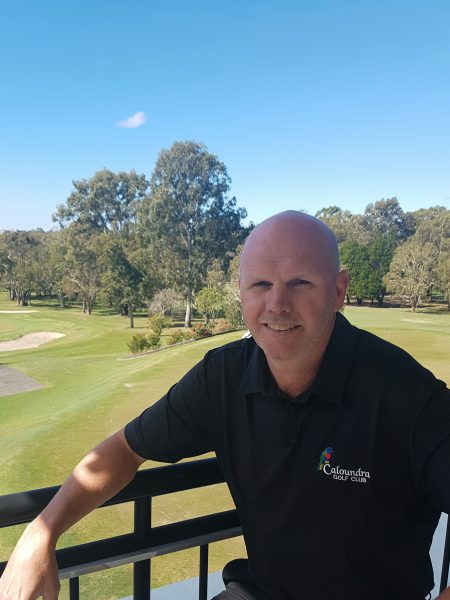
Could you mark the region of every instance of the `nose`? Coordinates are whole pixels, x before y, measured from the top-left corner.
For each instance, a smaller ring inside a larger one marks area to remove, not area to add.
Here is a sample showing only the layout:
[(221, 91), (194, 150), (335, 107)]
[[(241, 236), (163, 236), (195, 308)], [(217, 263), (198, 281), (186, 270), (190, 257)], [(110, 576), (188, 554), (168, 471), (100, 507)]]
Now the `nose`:
[(273, 285), (268, 295), (267, 300), (267, 309), (271, 312), (277, 314), (289, 313), (291, 310), (291, 300), (290, 296), (289, 291), (285, 286), (281, 286)]

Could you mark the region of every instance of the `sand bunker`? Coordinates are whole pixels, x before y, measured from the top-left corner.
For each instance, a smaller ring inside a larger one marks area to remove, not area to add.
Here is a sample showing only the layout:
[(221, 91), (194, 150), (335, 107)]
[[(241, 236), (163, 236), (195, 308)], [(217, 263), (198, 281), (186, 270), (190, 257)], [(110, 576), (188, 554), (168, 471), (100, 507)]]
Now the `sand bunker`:
[(29, 309), (31, 310), (0, 310), (0, 314), (15, 314), (30, 313), (34, 313), (39, 311), (35, 310)]
[(29, 391), (39, 389), (43, 387), (39, 382), (25, 375), (21, 372), (15, 369), (0, 364), (0, 397)]
[(0, 352), (25, 349), (34, 348), (53, 340), (65, 336), (65, 334), (54, 332), (36, 332), (34, 333), (26, 334), (19, 338), (18, 339), (0, 342)]

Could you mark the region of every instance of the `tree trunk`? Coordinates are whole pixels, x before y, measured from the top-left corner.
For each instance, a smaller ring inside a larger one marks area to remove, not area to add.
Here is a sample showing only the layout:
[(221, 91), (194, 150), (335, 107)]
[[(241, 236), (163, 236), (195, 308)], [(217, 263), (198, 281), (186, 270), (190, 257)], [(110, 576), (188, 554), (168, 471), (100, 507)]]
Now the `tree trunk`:
[(186, 307), (185, 320), (184, 327), (189, 328), (191, 327), (192, 315), (192, 291), (190, 285), (188, 288), (186, 300)]
[(346, 294), (346, 299), (347, 305), (350, 305), (350, 298), (348, 294)]
[(128, 306), (128, 313), (130, 321), (130, 328), (133, 329), (134, 327), (134, 320), (133, 307), (130, 303), (126, 306)]
[(192, 249), (192, 239), (190, 233), (188, 235), (188, 241), (187, 245), (188, 253), (187, 278), (187, 282), (186, 307), (185, 320), (184, 327), (189, 328), (191, 327), (192, 315), (192, 292), (191, 271)]

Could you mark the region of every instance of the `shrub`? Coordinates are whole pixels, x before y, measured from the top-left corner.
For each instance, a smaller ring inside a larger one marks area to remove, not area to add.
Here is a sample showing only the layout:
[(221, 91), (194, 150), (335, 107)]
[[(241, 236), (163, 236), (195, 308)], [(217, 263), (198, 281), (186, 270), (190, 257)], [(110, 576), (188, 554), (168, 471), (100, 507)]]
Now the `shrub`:
[(167, 340), (168, 345), (171, 345), (194, 339), (192, 331), (188, 330), (179, 329), (174, 331), (170, 334)]
[(160, 334), (154, 331), (150, 331), (152, 332), (147, 333), (145, 337), (149, 348), (154, 349), (152, 348), (156, 348), (160, 346)]
[(152, 331), (160, 336), (164, 328), (169, 327), (171, 323), (171, 319), (167, 317), (160, 314), (154, 314), (149, 317), (149, 326)]
[(160, 343), (160, 336), (154, 332), (149, 332), (151, 333), (145, 334), (138, 333), (132, 336), (131, 340), (127, 343), (128, 347), (132, 353), (138, 353), (143, 352), (150, 349), (158, 347)]
[(203, 315), (207, 323), (212, 319), (216, 317), (221, 313), (223, 314), (224, 302), (224, 294), (223, 289), (217, 287), (210, 287), (204, 288), (196, 295), (195, 302), (197, 308)]
[(193, 335), (195, 340), (208, 337), (212, 336), (212, 329), (210, 325), (211, 324), (203, 323), (197, 323), (193, 325), (192, 330)]
[(232, 323), (228, 320), (224, 318), (219, 318), (214, 324), (213, 329), (213, 333), (216, 334), (220, 334), (225, 333), (230, 331), (234, 328), (233, 327)]
[(147, 348), (147, 342), (146, 338), (144, 334), (134, 334), (131, 339), (127, 344), (129, 348), (132, 353), (137, 353), (145, 351)]

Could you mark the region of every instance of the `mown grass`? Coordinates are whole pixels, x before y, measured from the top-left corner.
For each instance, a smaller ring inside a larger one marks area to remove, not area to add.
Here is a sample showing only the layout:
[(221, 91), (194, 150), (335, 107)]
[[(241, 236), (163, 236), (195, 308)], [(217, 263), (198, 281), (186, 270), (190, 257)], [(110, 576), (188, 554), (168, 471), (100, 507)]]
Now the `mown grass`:
[[(0, 314), (0, 341), (37, 331), (54, 331), (65, 333), (64, 337), (34, 349), (0, 353), (0, 363), (16, 368), (39, 381), (44, 389), (0, 398), (0, 491), (6, 493), (61, 483), (71, 468), (89, 449), (156, 400), (211, 348), (241, 337), (239, 331), (131, 359), (126, 344), (131, 336), (128, 320), (102, 309), (87, 317), (76, 307), (61, 309), (51, 302), (36, 301), (24, 310), (36, 310), (32, 313)], [(405, 348), (439, 377), (450, 383), (450, 313), (432, 308), (413, 313), (409, 310), (347, 307), (344, 313), (349, 320)], [(155, 499), (154, 504), (154, 525), (229, 508), (233, 505), (224, 485)], [(129, 531), (132, 526), (131, 507), (123, 506), (96, 511), (61, 538), (61, 546)], [(131, 594), (131, 574), (129, 566), (81, 578), (82, 598), (105, 599), (119, 598)], [(153, 560), (153, 585), (157, 586), (197, 574), (198, 549)], [(220, 569), (227, 560), (245, 553), (242, 540), (231, 540), (211, 546), (210, 570)], [(1, 559), (7, 557), (22, 527), (0, 532)], [(18, 310), (5, 294), (0, 296), (0, 310)], [(136, 325), (140, 332), (146, 327), (146, 319), (137, 317)], [(63, 585), (62, 598), (67, 598), (67, 586)]]

